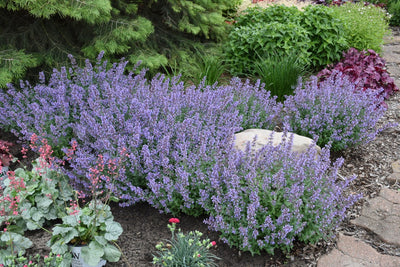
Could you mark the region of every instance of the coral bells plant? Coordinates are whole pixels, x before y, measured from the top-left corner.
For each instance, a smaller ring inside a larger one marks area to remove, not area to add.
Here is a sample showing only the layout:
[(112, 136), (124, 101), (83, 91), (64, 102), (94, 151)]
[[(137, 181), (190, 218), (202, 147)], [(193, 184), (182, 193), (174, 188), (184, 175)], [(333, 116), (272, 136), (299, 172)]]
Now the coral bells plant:
[(330, 76), (323, 81), (319, 83), (316, 77), (311, 77), (310, 81), (306, 82), (301, 82), (296, 89), (293, 96), (289, 96), (284, 103), (285, 109), (285, 118), (290, 126), (290, 130), (298, 134), (312, 138), (318, 138), (317, 145), (322, 146), (332, 143), (332, 150), (337, 151), (373, 140), (378, 132), (384, 128), (376, 129), (376, 124), (384, 114), (386, 108), (380, 104), (383, 100), (382, 89), (370, 90), (359, 90), (354, 83), (350, 81), (346, 74), (337, 71), (333, 71)]
[[(387, 98), (399, 89), (395, 84), (393, 78), (391, 78), (386, 68), (386, 61), (373, 50), (363, 51), (359, 51), (354, 48), (350, 48), (348, 51), (343, 53), (343, 59), (338, 63), (334, 65), (331, 65), (319, 72), (317, 76), (322, 81), (331, 77), (333, 72), (337, 71), (341, 72), (355, 85), (355, 89), (364, 91), (368, 89), (381, 91), (379, 95), (386, 99)], [(384, 102), (381, 103), (385, 106)], [(381, 90), (382, 87), (385, 90)]]
[[(114, 177), (119, 174), (120, 162), (116, 162), (112, 160), (105, 162), (103, 156), (99, 154), (97, 165), (89, 169), (88, 177), (90, 180), (90, 196), (93, 198), (87, 203), (81, 207), (78, 200), (80, 198), (86, 201), (85, 194), (81, 192), (76, 192), (76, 200), (71, 202), (69, 207), (66, 208), (67, 214), (62, 219), (62, 223), (54, 226), (52, 230), (52, 237), (48, 244), (55, 254), (65, 255), (65, 262), (70, 261), (69, 246), (84, 246), (81, 251), (81, 256), (88, 265), (95, 266), (103, 260), (113, 262), (117, 262), (121, 256), (121, 252), (118, 246), (115, 242), (123, 232), (121, 225), (115, 221), (108, 204), (112, 200), (118, 201), (112, 194), (112, 181)], [(103, 187), (103, 182), (107, 182), (108, 189)]]
[(166, 243), (160, 242), (155, 246), (159, 251), (156, 256), (153, 257), (153, 264), (157, 266), (181, 266), (204, 267), (218, 266), (214, 261), (220, 259), (210, 252), (210, 248), (216, 245), (215, 241), (210, 242), (209, 238), (201, 240), (203, 234), (198, 231), (190, 232), (186, 235), (182, 233), (180, 229), (175, 233), (177, 223), (180, 223), (179, 219), (175, 218), (171, 218), (169, 221), (168, 228), (170, 229), (172, 236), (171, 240), (167, 240)]
[[(65, 214), (64, 209), (64, 202), (72, 198), (72, 187), (69, 186), (67, 177), (59, 172), (52, 163), (51, 158), (51, 148), (43, 141), (44, 145), (38, 148), (40, 156), (36, 161), (32, 163), (32, 171), (25, 168), (19, 168), (14, 171), (8, 171), (7, 179), (4, 179), (4, 185), (2, 195), (0, 198), (0, 225), (2, 225), (2, 231), (0, 234), (0, 263), (10, 267), (16, 260), (20, 261), (22, 259), (26, 249), (32, 245), (31, 241), (23, 235), (26, 230), (44, 229), (43, 226), (50, 221), (61, 217)], [(36, 140), (35, 135), (33, 140)]]
[(0, 267), (43, 267), (53, 267), (55, 266), (60, 267), (62, 263), (63, 258), (59, 255), (55, 255), (51, 253), (42, 257), (40, 256), (42, 255), (37, 254), (33, 257), (26, 257), (22, 255), (24, 254), (20, 252), (17, 256), (15, 255), (9, 255), (5, 256), (5, 265), (0, 263)]
[(347, 195), (346, 190), (355, 177), (346, 178), (342, 181), (338, 181), (338, 171), (344, 160), (340, 159), (331, 165), (329, 148), (323, 148), (319, 155), (313, 145), (309, 150), (301, 155), (290, 151), (293, 141), (290, 136), (286, 136), (286, 140), (276, 147), (270, 144), (255, 153), (249, 142), (246, 152), (232, 150), (226, 155), (226, 159), (218, 163), (213, 170), (211, 179), (215, 181), (214, 186), (214, 192), (209, 202), (205, 204), (207, 210), (210, 214), (209, 218), (205, 220), (211, 230), (219, 231), (223, 241), (242, 250), (257, 254), (264, 250), (272, 255), (277, 248), (287, 252), (292, 248), (294, 239), (306, 242), (315, 242), (323, 238), (332, 236), (336, 227), (345, 217), (347, 208), (354, 204), (361, 196), (357, 195)]
[(9, 152), (9, 147), (13, 145), (12, 143), (6, 141), (0, 140), (0, 174), (2, 173), (1, 168), (3, 166), (9, 166), (13, 158)]

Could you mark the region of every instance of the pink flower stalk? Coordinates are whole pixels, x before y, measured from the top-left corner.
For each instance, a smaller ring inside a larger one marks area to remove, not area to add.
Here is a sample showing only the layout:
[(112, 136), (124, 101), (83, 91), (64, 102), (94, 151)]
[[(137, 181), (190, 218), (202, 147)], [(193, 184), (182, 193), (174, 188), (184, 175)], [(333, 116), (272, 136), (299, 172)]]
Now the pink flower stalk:
[(213, 246), (217, 245), (216, 244), (216, 241), (212, 241), (211, 244)]

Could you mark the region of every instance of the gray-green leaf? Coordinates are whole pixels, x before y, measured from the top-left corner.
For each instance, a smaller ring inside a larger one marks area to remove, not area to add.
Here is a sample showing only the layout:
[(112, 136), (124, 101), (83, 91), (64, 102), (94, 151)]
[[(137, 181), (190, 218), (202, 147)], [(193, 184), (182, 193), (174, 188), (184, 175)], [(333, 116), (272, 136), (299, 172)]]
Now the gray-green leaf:
[(110, 262), (118, 262), (121, 256), (121, 252), (113, 245), (109, 244), (108, 243), (104, 249), (104, 257), (102, 257)]
[(106, 225), (106, 233), (104, 236), (107, 240), (111, 241), (112, 240), (117, 240), (120, 235), (122, 234), (123, 230), (123, 229), (119, 223), (117, 222), (111, 221), (113, 222), (108, 222)]
[(90, 242), (89, 246), (82, 247), (81, 254), (82, 258), (86, 264), (90, 265), (95, 266), (100, 262), (101, 258), (104, 254), (104, 251), (102, 246), (96, 241), (91, 241), (93, 242)]

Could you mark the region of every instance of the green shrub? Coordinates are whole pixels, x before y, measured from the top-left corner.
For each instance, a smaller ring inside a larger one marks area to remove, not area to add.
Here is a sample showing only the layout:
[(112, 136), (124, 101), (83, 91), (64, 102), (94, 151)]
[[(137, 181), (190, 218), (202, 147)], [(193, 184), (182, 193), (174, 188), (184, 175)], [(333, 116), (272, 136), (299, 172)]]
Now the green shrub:
[(265, 9), (259, 7), (255, 7), (246, 9), (244, 13), (240, 15), (237, 19), (236, 26), (246, 26), (253, 25), (259, 23), (269, 23), (273, 22), (288, 23), (290, 22), (295, 23), (299, 23), (301, 19), (301, 12), (298, 8), (294, 7), (289, 7), (282, 5), (273, 5)]
[(400, 26), (400, 1), (393, 1), (389, 4), (388, 8), (388, 12), (391, 14), (390, 21), (389, 21), (391, 26)]
[[(383, 36), (388, 33), (388, 18), (384, 9), (373, 5), (369, 5), (365, 6), (364, 3), (346, 3), (344, 5), (333, 7), (334, 16), (342, 21), (344, 26), (345, 36), (348, 43), (349, 47), (353, 47), (361, 51), (371, 49), (379, 53), (381, 50), (381, 46), (383, 43)], [(400, 12), (400, 4), (398, 9)]]
[(302, 27), (293, 23), (288, 23), (272, 22), (267, 24), (259, 23), (246, 26), (240, 26), (232, 30), (229, 36), (229, 41), (226, 45), (225, 51), (228, 62), (230, 66), (230, 70), (233, 75), (250, 74), (254, 74), (255, 70), (255, 63), (259, 57), (266, 57), (271, 56), (274, 52), (278, 56), (288, 55), (292, 53), (296, 53), (299, 59), (299, 63), (306, 65), (309, 63), (310, 54), (308, 53), (310, 40), (308, 37), (309, 33)]
[(292, 54), (281, 57), (275, 55), (264, 58), (260, 58), (255, 64), (255, 69), (256, 75), (260, 78), (261, 82), (265, 83), (265, 88), (270, 91), (271, 91), (271, 95), (277, 96), (277, 100), (281, 102), (285, 99), (284, 95), (291, 95), (293, 92), (293, 86), (297, 85), (298, 78), (304, 74), (305, 69), (303, 65), (299, 64), (298, 59), (296, 54)]
[(310, 65), (314, 68), (317, 69), (340, 60), (342, 51), (348, 48), (343, 30), (343, 26), (341, 22), (333, 16), (333, 12), (330, 8), (323, 6), (307, 6), (303, 12), (294, 7), (287, 7), (283, 6), (272, 6), (264, 9), (254, 8), (246, 10), (244, 14), (238, 17), (234, 28), (229, 35), (229, 40), (226, 46), (226, 55), (227, 59), (231, 65), (231, 71), (233, 75), (244, 74), (254, 74), (255, 70), (253, 62), (257, 61), (259, 55), (266, 58), (276, 52), (278, 56), (290, 55), (292, 53), (297, 53), (300, 65)]
[(310, 5), (304, 8), (302, 25), (308, 32), (311, 40), (309, 53), (312, 55), (310, 57), (313, 68), (317, 69), (340, 60), (343, 51), (347, 49), (348, 47), (343, 30), (342, 31), (343, 26), (340, 20), (336, 19), (331, 8), (321, 5)]

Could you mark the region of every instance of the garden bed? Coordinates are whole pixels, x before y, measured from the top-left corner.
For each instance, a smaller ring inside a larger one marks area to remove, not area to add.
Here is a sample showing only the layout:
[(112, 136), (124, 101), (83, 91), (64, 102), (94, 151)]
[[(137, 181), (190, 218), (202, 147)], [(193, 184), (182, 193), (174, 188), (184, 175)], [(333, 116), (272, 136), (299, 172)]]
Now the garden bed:
[[(125, 208), (113, 205), (112, 210), (116, 221), (120, 223), (124, 230), (118, 241), (125, 257), (117, 263), (109, 263), (105, 266), (129, 266), (124, 262), (129, 262), (130, 266), (140, 267), (151, 266), (152, 258), (156, 251), (155, 247), (158, 241), (170, 238), (170, 232), (167, 226), (169, 215), (161, 214), (155, 209), (144, 203)], [(346, 159), (341, 171), (342, 176), (349, 176), (355, 173), (358, 177), (350, 190), (363, 193), (365, 197), (375, 197), (382, 186), (388, 185), (385, 179), (391, 172), (391, 163), (400, 159), (400, 141), (398, 137), (400, 131), (400, 127), (385, 130), (379, 134), (375, 140), (364, 146), (346, 150), (333, 156), (337, 157), (342, 156)], [(217, 245), (210, 250), (222, 259), (217, 264), (222, 267), (257, 266), (315, 266), (320, 256), (329, 252), (335, 246), (335, 240), (322, 241), (315, 245), (307, 245), (297, 242), (292, 252), (288, 255), (278, 252), (272, 256), (266, 253), (253, 256), (247, 252), (241, 253), (236, 249), (232, 249), (218, 239), (218, 233), (210, 232), (202, 221), (205, 218), (196, 218), (185, 215), (179, 216), (180, 222), (179, 227), (185, 232), (199, 230), (212, 240), (217, 241)], [(392, 246), (383, 246), (381, 241), (364, 230), (349, 223), (361, 210), (362, 200), (350, 210), (346, 219), (339, 228), (338, 231), (356, 236), (367, 241), (381, 252), (394, 255), (400, 252), (399, 248)], [(47, 255), (51, 250), (45, 245), (51, 236), (43, 231), (28, 232), (28, 236), (33, 242), (34, 246), (28, 250), (28, 254), (33, 255), (38, 254)], [(381, 123), (398, 121), (400, 116), (400, 94), (396, 93), (386, 101), (389, 108)], [(0, 139), (16, 142), (13, 136), (0, 131)], [(34, 158), (34, 154), (29, 154), (29, 158), (23, 160), (27, 162)], [(400, 185), (391, 185), (392, 188), (399, 189)], [(12, 148), (17, 151), (18, 147)]]

